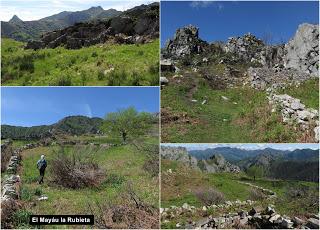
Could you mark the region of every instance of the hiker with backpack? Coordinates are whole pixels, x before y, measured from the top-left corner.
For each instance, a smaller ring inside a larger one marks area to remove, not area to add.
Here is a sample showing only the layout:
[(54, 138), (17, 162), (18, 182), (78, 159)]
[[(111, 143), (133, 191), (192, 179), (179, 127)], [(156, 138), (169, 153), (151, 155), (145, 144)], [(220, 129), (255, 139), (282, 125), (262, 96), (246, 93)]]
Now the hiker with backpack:
[(39, 168), (40, 178), (38, 183), (40, 184), (44, 183), (43, 180), (45, 172), (46, 166), (47, 168), (47, 163), (45, 159), (45, 156), (43, 155), (42, 154), (40, 160), (38, 160), (37, 165), (38, 170)]

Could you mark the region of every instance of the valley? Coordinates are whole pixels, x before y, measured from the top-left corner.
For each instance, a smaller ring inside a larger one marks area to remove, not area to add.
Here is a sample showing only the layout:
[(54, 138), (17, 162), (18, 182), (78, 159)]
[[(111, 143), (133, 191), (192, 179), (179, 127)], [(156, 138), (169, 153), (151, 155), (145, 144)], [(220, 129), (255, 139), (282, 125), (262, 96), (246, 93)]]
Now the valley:
[[(308, 160), (315, 162), (316, 168), (308, 168), (303, 174), (310, 175), (300, 179), (289, 179), (291, 170), (283, 171), (277, 176), (268, 174), (271, 164), (262, 166), (257, 162), (249, 166), (242, 166), (241, 161), (232, 161), (239, 170), (230, 170), (230, 164), (223, 156), (223, 151), (214, 148), (205, 150), (211, 152), (211, 156), (196, 159), (197, 154), (194, 150), (191, 157), (189, 153), (181, 143), (179, 147), (170, 147), (163, 144), (161, 148), (161, 210), (161, 228), (261, 228), (300, 228), (303, 224), (314, 229), (313, 221), (317, 219), (318, 205), (318, 161), (318, 150), (314, 150), (314, 152), (302, 161), (308, 164)], [(246, 151), (233, 148), (225, 148), (230, 152), (241, 152), (240, 156)], [(264, 149), (256, 150), (258, 156), (263, 160)], [(201, 167), (204, 161), (211, 167)], [(288, 176), (288, 178), (279, 178), (280, 174)], [(303, 152), (308, 152), (308, 150), (300, 150), (300, 158)], [(243, 159), (254, 159), (254, 157), (243, 157)], [(219, 161), (206, 160), (210, 157)], [(292, 151), (288, 151), (291, 155), (295, 155)], [(253, 151), (247, 151), (250, 155)], [(282, 160), (276, 160), (277, 164)], [(302, 220), (298, 224), (297, 220)]]

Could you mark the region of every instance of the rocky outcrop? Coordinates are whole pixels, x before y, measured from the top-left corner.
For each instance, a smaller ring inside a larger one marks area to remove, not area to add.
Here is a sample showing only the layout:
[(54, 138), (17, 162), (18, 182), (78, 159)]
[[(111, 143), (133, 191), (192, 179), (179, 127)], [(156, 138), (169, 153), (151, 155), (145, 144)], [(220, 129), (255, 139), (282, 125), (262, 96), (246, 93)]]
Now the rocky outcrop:
[(209, 173), (226, 172), (238, 173), (240, 172), (240, 168), (237, 166), (232, 164), (225, 160), (225, 158), (220, 154), (213, 154), (209, 159), (205, 160), (199, 160), (198, 164), (200, 168), (204, 171), (211, 172)]
[(198, 54), (204, 51), (207, 44), (206, 42), (202, 41), (199, 37), (198, 33), (199, 29), (197, 27), (190, 25), (177, 29), (176, 34), (175, 32), (174, 38), (167, 41), (165, 46), (163, 55), (165, 56), (169, 56), (175, 58), (183, 57), (184, 56), (194, 54)]
[(286, 53), (284, 59), (284, 66), (287, 68), (291, 68), (295, 69), (317, 76), (319, 75), (319, 25), (315, 25), (304, 23), (299, 26), (297, 31), (294, 37), (285, 45), (285, 49)]
[(161, 146), (161, 157), (164, 159), (172, 160), (181, 162), (186, 165), (194, 169), (205, 171), (210, 173), (227, 172), (237, 173), (241, 171), (239, 167), (228, 162), (225, 159), (221, 154), (216, 154), (212, 155), (209, 159), (198, 160), (194, 157), (189, 154), (186, 148), (182, 147), (177, 147)]
[(102, 21), (78, 23), (74, 25), (61, 30), (58, 30), (44, 34), (39, 41), (29, 41), (25, 48), (30, 49), (55, 48), (62, 45), (68, 49), (77, 49), (84, 47), (106, 42), (124, 44), (143, 44), (159, 37), (159, 3), (154, 3), (149, 5), (143, 5), (124, 12), (121, 15), (106, 21)]
[(199, 169), (198, 165), (197, 164), (197, 159), (194, 157), (188, 154), (187, 149), (183, 147), (175, 147), (161, 146), (161, 156), (164, 160), (165, 159), (182, 162), (184, 164), (194, 169)]
[(261, 40), (257, 38), (253, 35), (249, 33), (241, 37), (230, 37), (227, 42), (224, 48), (225, 52), (229, 52), (235, 54), (243, 60), (247, 62), (251, 62), (260, 60), (260, 52), (265, 49), (265, 45), (262, 40)]

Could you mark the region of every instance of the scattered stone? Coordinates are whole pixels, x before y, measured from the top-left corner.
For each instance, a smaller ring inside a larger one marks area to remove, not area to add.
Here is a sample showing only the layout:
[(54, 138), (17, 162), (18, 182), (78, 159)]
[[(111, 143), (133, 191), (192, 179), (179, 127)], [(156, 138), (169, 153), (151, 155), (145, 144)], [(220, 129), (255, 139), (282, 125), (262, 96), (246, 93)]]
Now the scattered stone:
[(309, 218), (307, 222), (306, 226), (313, 229), (319, 229), (319, 220), (314, 218)]
[(226, 101), (227, 101), (229, 100), (230, 99), (224, 96), (221, 96), (222, 99)]
[(165, 77), (160, 77), (160, 81), (161, 85), (167, 85), (169, 82), (169, 80)]

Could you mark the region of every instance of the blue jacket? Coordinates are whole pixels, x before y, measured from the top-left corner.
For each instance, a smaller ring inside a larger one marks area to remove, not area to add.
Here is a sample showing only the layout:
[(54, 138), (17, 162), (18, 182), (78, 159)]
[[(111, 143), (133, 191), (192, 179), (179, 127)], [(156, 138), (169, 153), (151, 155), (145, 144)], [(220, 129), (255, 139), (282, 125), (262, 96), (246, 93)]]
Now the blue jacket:
[(47, 163), (45, 159), (40, 159), (39, 161), (38, 159), (37, 166), (39, 170), (41, 169), (45, 169), (47, 167)]

